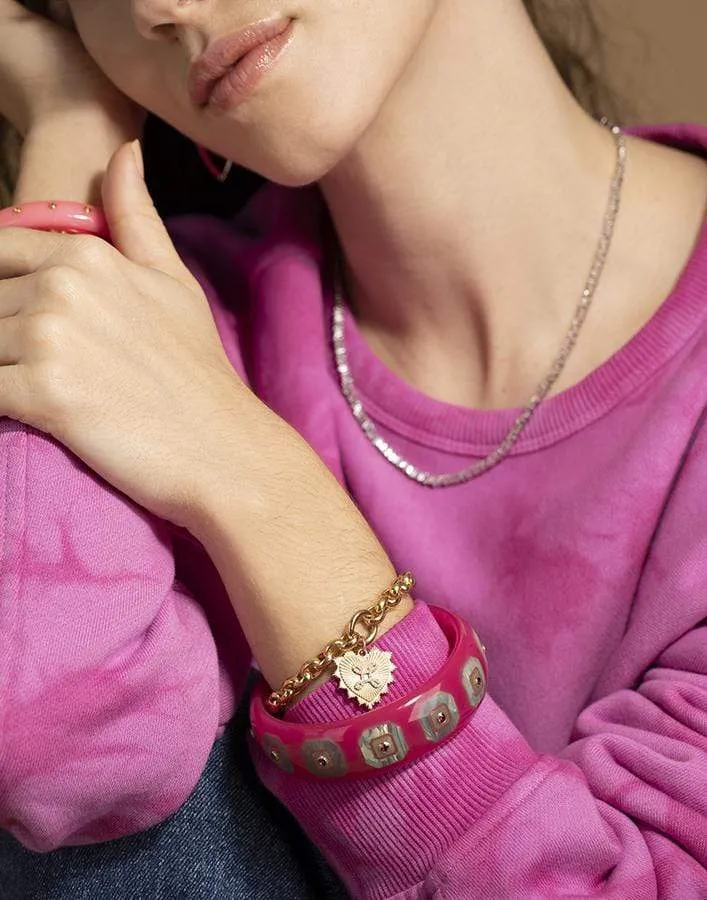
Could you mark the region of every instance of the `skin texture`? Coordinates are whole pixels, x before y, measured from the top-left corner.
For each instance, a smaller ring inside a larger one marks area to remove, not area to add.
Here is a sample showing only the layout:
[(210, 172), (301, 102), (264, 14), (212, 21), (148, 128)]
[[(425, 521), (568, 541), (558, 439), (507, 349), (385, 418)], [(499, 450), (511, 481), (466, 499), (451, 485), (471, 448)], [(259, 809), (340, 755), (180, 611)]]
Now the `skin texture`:
[[(0, 412), (52, 434), (112, 483), (158, 515), (178, 522), (193, 500), (187, 487), (188, 471), (198, 468), (198, 460), (178, 437), (194, 428), (207, 430), (238, 410), (244, 393), (253, 407), (258, 401), (244, 389), (227, 360), (201, 287), (178, 257), (133, 162), (130, 145), (125, 145), (114, 157), (102, 187), (114, 247), (99, 238), (11, 228), (4, 230), (0, 251), (0, 389)], [(136, 415), (143, 435), (137, 440), (118, 420), (128, 421)]]
[[(369, 126), (423, 37), (436, 4), (433, 0), (391, 0), (383, 5), (375, 0), (302, 2), (279, 8), (266, 1), (246, 4), (195, 0), (181, 8), (169, 0), (130, 3), (126, 0), (106, 4), (95, 0), (71, 0), (70, 7), (79, 33), (87, 49), (112, 81), (127, 95), (190, 137), (279, 182), (299, 185), (319, 179), (346, 155)], [(186, 88), (188, 66), (213, 40), (262, 19), (273, 17), (276, 12), (296, 19), (296, 36), (256, 98), (221, 119), (192, 107)]]
[[(68, 0), (79, 34), (92, 57), (121, 91), (203, 145), (276, 181), (295, 186), (318, 180), (332, 213), (348, 266), (349, 300), (372, 347), (397, 374), (433, 397), (462, 405), (492, 407), (522, 405), (546, 372), (568, 326), (596, 247), (615, 159), (613, 141), (576, 103), (554, 69), (519, 0), (393, 0), (384, 4), (370, 0), (311, 0), (285, 5), (199, 0), (180, 6), (170, 0)], [(704, 165), (679, 153), (632, 142), (623, 211), (609, 264), (596, 299), (603, 316), (593, 316), (555, 391), (571, 386), (611, 355), (645, 322), (668, 291), (691, 249), (707, 199)], [(186, 88), (187, 66), (212, 40), (275, 13), (295, 19), (295, 37), (278, 64), (247, 102), (221, 118), (191, 107)], [(646, 260), (635, 248), (654, 248)]]

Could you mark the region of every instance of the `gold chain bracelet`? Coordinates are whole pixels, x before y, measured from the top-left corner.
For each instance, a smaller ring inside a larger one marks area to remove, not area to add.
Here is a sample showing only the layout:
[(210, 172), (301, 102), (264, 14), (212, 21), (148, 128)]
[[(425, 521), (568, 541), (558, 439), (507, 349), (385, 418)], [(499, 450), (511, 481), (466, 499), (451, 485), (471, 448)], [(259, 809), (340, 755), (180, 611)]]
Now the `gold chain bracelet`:
[[(402, 599), (414, 587), (415, 581), (411, 573), (407, 572), (398, 576), (390, 587), (382, 592), (377, 600), (371, 607), (360, 610), (353, 615), (342, 636), (331, 641), (315, 658), (304, 664), (296, 675), (287, 679), (277, 691), (273, 691), (266, 700), (266, 706), (272, 714), (283, 712), (307, 686), (322, 675), (332, 664), (336, 664), (336, 675), (342, 688), (362, 705), (372, 709), (393, 680), (392, 672), (395, 668), (390, 652), (374, 648), (367, 652), (367, 646), (376, 639), (379, 624), (390, 610), (398, 606)], [(365, 633), (356, 630), (359, 625), (366, 629)]]

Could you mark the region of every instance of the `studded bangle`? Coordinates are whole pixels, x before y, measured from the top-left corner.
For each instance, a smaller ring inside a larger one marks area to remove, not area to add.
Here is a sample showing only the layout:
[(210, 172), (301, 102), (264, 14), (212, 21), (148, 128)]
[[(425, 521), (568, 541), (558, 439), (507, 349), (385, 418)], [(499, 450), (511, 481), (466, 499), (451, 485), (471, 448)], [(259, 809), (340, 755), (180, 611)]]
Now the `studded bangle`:
[(270, 714), (266, 704), (268, 686), (262, 677), (256, 682), (250, 699), (251, 743), (273, 764), (286, 773), (317, 779), (370, 776), (396, 764), (412, 762), (454, 735), (474, 714), (486, 693), (488, 670), (485, 649), (474, 629), (458, 616), (450, 611), (430, 606), (430, 610), (445, 634), (450, 646), (450, 653), (443, 667), (416, 692), (364, 714), (336, 722), (308, 725), (286, 721)]
[[(271, 692), (265, 701), (269, 712), (273, 714), (282, 713), (303, 690), (334, 664), (340, 687), (347, 691), (348, 696), (358, 701), (360, 705), (372, 708), (380, 699), (394, 679), (392, 673), (395, 668), (391, 654), (378, 648), (366, 649), (377, 637), (378, 626), (390, 609), (395, 608), (416, 583), (413, 576), (408, 572), (398, 576), (390, 587), (381, 593), (377, 601), (368, 608), (360, 610), (353, 615), (342, 636), (333, 640), (312, 660), (304, 664), (296, 675), (286, 680), (279, 690)], [(364, 634), (356, 629), (360, 626), (366, 630)]]
[(90, 234), (98, 236), (110, 242), (110, 234), (103, 211), (96, 206), (75, 201), (53, 200), (32, 201), (0, 209), (0, 229), (8, 227), (22, 227), (36, 230), (51, 231), (73, 234)]

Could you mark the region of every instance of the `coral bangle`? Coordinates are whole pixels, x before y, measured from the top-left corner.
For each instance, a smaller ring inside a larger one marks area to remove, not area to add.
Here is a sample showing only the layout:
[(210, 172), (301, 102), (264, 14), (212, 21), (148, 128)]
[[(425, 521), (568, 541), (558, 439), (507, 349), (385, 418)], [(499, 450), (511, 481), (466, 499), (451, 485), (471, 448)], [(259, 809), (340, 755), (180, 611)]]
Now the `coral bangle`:
[(98, 236), (110, 242), (110, 233), (102, 210), (95, 206), (74, 201), (51, 201), (32, 201), (0, 210), (0, 229), (8, 227), (22, 227), (46, 231), (54, 231), (73, 234), (90, 234)]
[(488, 669), (484, 648), (475, 630), (454, 613), (437, 607), (429, 607), (450, 643), (450, 654), (443, 668), (415, 693), (359, 716), (327, 724), (305, 725), (289, 722), (271, 715), (264, 704), (270, 689), (262, 676), (255, 684), (251, 698), (250, 711), (253, 741), (269, 760), (285, 772), (318, 779), (371, 776), (392, 765), (411, 762), (433, 749), (460, 729), (478, 708), (486, 692)]

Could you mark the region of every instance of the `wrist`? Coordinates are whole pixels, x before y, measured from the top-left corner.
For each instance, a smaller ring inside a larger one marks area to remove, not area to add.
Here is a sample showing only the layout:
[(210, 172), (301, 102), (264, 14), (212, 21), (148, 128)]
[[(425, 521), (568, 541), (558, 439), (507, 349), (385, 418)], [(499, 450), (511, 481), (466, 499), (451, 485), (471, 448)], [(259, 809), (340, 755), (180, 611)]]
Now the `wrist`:
[[(13, 193), (13, 204), (19, 204), (33, 200), (60, 199), (100, 205), (102, 179), (111, 156), (124, 142), (140, 136), (141, 128), (139, 118), (128, 109), (114, 112), (89, 110), (85, 112), (75, 111), (71, 114), (61, 114), (38, 121), (28, 130), (21, 148), (19, 174)], [(87, 140), (77, 139), (77, 135), (91, 135)]]
[[(121, 95), (98, 102), (78, 104), (64, 108), (56, 105), (51, 109), (35, 116), (24, 136), (42, 131), (72, 135), (72, 149), (84, 152), (94, 146), (94, 139), (98, 138), (99, 142), (109, 139), (122, 143), (141, 136), (147, 114), (146, 110)], [(83, 135), (90, 135), (90, 140), (85, 139)], [(81, 139), (77, 140), (76, 134), (82, 135)]]
[[(199, 516), (192, 520), (190, 530), (202, 544), (218, 570), (257, 661), (268, 683), (276, 688), (343, 631), (354, 612), (370, 605), (398, 574), (383, 547), (355, 505), (310, 446), (287, 424), (279, 420), (262, 428), (249, 428), (240, 432), (248, 434), (248, 451), (234, 451), (226, 468), (219, 469), (220, 489), (204, 493)], [(379, 627), (381, 635), (412, 610), (412, 600), (408, 598), (390, 611)]]
[[(261, 514), (262, 488), (271, 467), (265, 457), (280, 448), (282, 453), (287, 453), (292, 443), (300, 440), (299, 435), (283, 420), (275, 414), (236, 376), (227, 376), (224, 383), (215, 386), (215, 401), (212, 405), (221, 409), (228, 424), (225, 429), (212, 428), (207, 434), (195, 435), (195, 444), (184, 456), (185, 470), (181, 479), (183, 504), (175, 515), (180, 525), (186, 529), (205, 547), (218, 540), (226, 521), (229, 529), (236, 529)], [(199, 464), (195, 460), (209, 461)]]
[(243, 382), (236, 382), (235, 390), (244, 389), (242, 394), (234, 394), (234, 384), (229, 385), (222, 395), (231, 399), (221, 407), (230, 410), (228, 417), (235, 424), (226, 430), (211, 431), (207, 445), (202, 434), (195, 452), (210, 462), (185, 475), (185, 484), (190, 485), (183, 495), (191, 497), (187, 508), (183, 510), (182, 523), (207, 549), (227, 539), (248, 542), (254, 529), (270, 528), (277, 517), (293, 504), (299, 515), (301, 505), (309, 509), (345, 499), (347, 508), (350, 501), (318, 455), (299, 433), (265, 404)]

